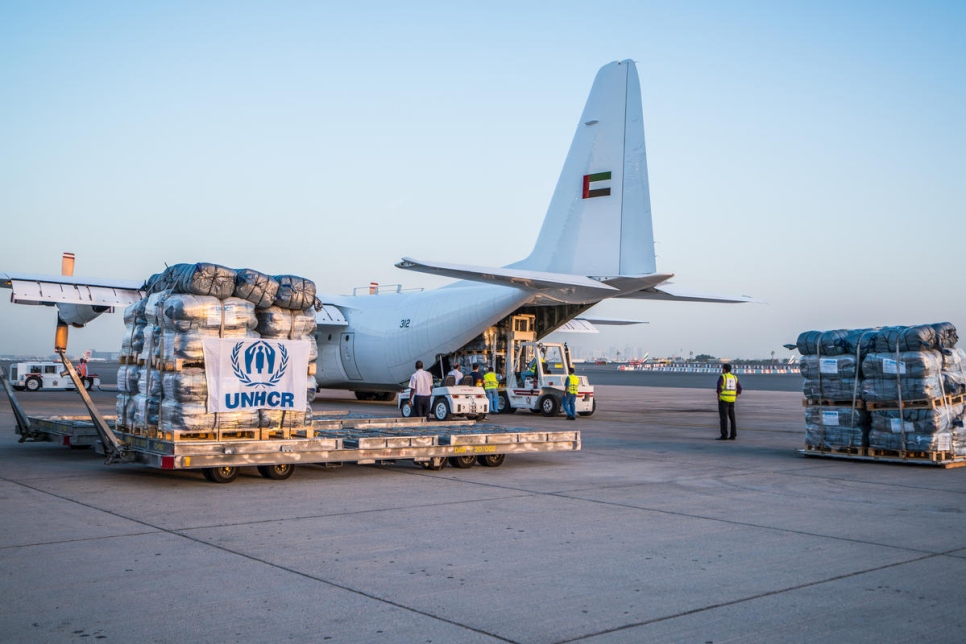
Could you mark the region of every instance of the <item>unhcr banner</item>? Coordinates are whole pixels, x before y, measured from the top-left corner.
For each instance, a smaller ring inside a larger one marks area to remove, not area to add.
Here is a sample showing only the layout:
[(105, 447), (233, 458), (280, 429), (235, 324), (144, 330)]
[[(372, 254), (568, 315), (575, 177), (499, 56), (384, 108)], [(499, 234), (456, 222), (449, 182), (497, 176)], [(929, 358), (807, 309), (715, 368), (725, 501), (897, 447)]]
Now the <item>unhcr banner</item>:
[(263, 409), (304, 411), (307, 404), (307, 375), (310, 347), (310, 340), (296, 340), (205, 338), (203, 342), (204, 360), (208, 392), (207, 409), (209, 413)]

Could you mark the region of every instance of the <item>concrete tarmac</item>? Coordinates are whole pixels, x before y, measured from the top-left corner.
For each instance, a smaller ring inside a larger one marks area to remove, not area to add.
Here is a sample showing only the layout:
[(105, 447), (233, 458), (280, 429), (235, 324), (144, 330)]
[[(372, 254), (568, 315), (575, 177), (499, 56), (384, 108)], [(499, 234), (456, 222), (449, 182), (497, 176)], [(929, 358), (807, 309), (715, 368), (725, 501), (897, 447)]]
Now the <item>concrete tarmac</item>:
[[(611, 643), (626, 642), (958, 642), (966, 641), (966, 470), (805, 458), (796, 453), (804, 438), (801, 396), (797, 392), (747, 391), (738, 402), (739, 440), (719, 442), (713, 390), (601, 385), (598, 414), (572, 422), (527, 414), (494, 417), (507, 426), (582, 430), (582, 452), (511, 455), (502, 467), (429, 471), (404, 463), (390, 466), (300, 467), (288, 481), (270, 481), (246, 470), (230, 485), (209, 484), (199, 473), (158, 471), (137, 465), (104, 465), (102, 457), (48, 443), (17, 443), (11, 410), (0, 411), (0, 640), (12, 642), (75, 642), (86, 638), (120, 642), (238, 642), (242, 641)], [(76, 393), (54, 392), (19, 396), (30, 413), (81, 413)], [(395, 415), (394, 404), (356, 402), (348, 392), (326, 392), (315, 407)], [(105, 412), (114, 406), (111, 393), (94, 393)]]

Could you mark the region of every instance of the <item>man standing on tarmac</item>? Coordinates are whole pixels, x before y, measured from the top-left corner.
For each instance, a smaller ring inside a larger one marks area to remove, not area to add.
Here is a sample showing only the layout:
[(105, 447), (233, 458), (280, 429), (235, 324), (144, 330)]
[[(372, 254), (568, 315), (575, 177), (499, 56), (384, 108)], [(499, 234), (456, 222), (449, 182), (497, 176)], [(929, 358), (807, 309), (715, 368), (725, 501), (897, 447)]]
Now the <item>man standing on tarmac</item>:
[(570, 372), (566, 379), (566, 391), (562, 400), (562, 406), (568, 420), (575, 420), (576, 413), (575, 408), (575, 404), (578, 391), (579, 380), (575, 373), (575, 369), (571, 366)]
[[(722, 374), (717, 381), (717, 391), (720, 426), (720, 437), (716, 440), (736, 440), (736, 433), (735, 400), (743, 392), (737, 377), (731, 373), (733, 367), (727, 363), (722, 365)], [(728, 423), (730, 419), (730, 437), (728, 433)]]
[(483, 377), (483, 385), (489, 404), (489, 409), (491, 414), (499, 413), (499, 397), (498, 390), (499, 384), (497, 376), (495, 372), (491, 370), (485, 373)]
[(483, 382), (483, 375), (480, 370), (480, 366), (477, 362), (472, 365), (473, 370), (470, 374), (470, 376), (473, 380), (473, 386), (482, 386)]
[(415, 366), (416, 371), (411, 377), (409, 384), (410, 390), (410, 403), (412, 407), (414, 417), (420, 417), (429, 418), (430, 406), (433, 384), (433, 379), (432, 374), (424, 370), (422, 361), (416, 361)]

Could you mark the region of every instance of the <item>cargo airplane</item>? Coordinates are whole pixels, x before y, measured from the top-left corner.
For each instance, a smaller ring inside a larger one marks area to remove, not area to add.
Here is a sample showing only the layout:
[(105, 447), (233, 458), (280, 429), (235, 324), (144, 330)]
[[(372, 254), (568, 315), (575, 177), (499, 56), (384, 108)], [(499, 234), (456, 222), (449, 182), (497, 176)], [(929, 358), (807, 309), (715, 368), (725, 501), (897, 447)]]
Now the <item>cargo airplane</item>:
[[(359, 397), (390, 399), (408, 381), (416, 359), (433, 366), (438, 374), (453, 353), (486, 355), (496, 349), (500, 336), (515, 315), (533, 315), (537, 340), (578, 318), (599, 302), (613, 298), (701, 302), (749, 302), (748, 296), (721, 296), (683, 291), (670, 283), (673, 274), (656, 271), (639, 78), (633, 60), (608, 63), (597, 73), (534, 248), (526, 258), (501, 268), (403, 258), (396, 267), (460, 280), (436, 290), (369, 295), (319, 295), (316, 338), (318, 347), (316, 379), (319, 387), (354, 390)], [(0, 273), (0, 285), (14, 290), (11, 299), (14, 303), (55, 305), (58, 309), (60, 326), (82, 326), (102, 313), (143, 298), (142, 282), (74, 278), (66, 268), (61, 276)]]

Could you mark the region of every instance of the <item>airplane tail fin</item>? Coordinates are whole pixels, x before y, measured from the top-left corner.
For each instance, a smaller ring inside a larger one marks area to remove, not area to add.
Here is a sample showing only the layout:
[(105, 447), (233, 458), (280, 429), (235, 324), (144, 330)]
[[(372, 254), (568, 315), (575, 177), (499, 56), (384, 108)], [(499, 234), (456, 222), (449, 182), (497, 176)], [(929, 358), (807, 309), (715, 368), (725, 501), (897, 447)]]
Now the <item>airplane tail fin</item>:
[(529, 256), (508, 268), (599, 277), (638, 276), (655, 273), (656, 269), (639, 79), (634, 62), (626, 60), (607, 64), (598, 71), (535, 246)]

